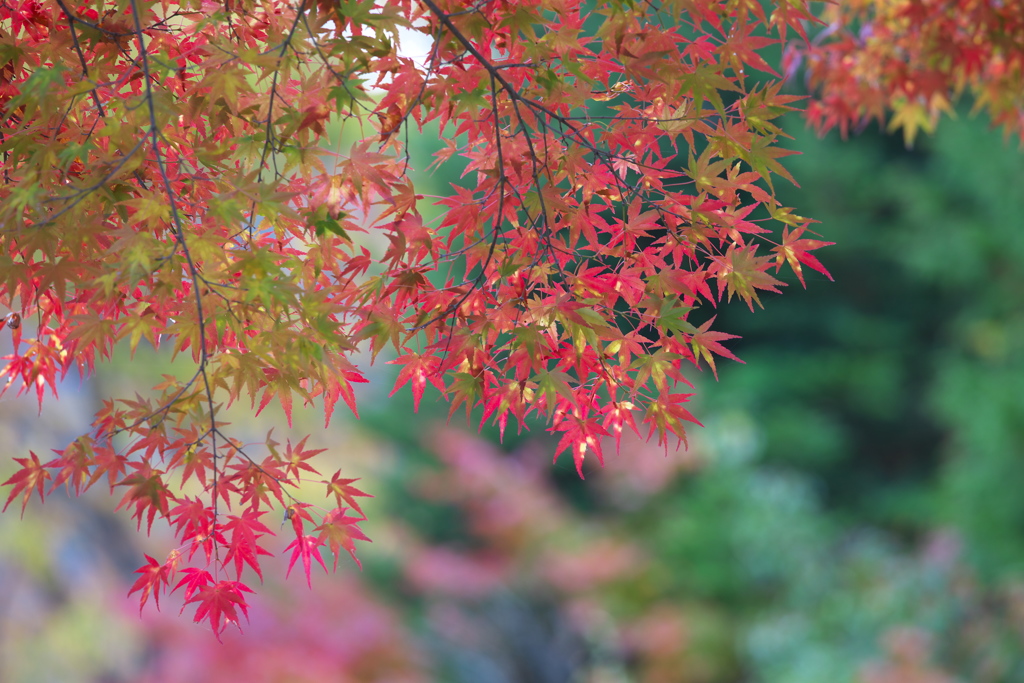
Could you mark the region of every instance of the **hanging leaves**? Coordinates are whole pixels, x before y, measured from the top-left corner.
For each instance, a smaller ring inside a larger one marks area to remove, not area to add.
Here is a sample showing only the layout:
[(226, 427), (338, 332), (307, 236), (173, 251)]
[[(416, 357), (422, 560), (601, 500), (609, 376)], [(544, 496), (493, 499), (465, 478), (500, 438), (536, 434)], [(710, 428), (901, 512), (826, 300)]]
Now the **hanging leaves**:
[(785, 69), (792, 74), (803, 65), (818, 97), (807, 107), (808, 122), (822, 132), (837, 126), (844, 135), (874, 119), (883, 122), (889, 117), (888, 130), (902, 130), (907, 146), (912, 145), (919, 132), (933, 132), (942, 114), (951, 113), (953, 103), (967, 92), (977, 111), (985, 110), (1009, 135), (1024, 133), (1024, 16), (1018, 3), (965, 0), (910, 0), (906, 2), (866, 1), (833, 3), (823, 10), (824, 29), (813, 40), (794, 43), (787, 50)]
[[(355, 554), (365, 494), (339, 472), (323, 480), (308, 442), (243, 444), (219, 418), (222, 405), (246, 401), (256, 413), (277, 402), (290, 420), (295, 404), (321, 403), (328, 421), (340, 397), (355, 412), (354, 383), (365, 381), (353, 355), (364, 345), (399, 366), (395, 391), (409, 384), (416, 409), (429, 394), (501, 426), (536, 419), (547, 426), (582, 477), (587, 461), (601, 461), (603, 441), (642, 420), (663, 445), (682, 442), (695, 419), (677, 385), (716, 356), (734, 359), (708, 310), (735, 296), (752, 306), (784, 284), (767, 273), (786, 263), (803, 283), (802, 265), (828, 274), (809, 251), (820, 247), (775, 199), (772, 175), (788, 180), (775, 119), (793, 107), (763, 56), (789, 27), (801, 36), (810, 17), (803, 2), (788, 2), (770, 14), (759, 4), (704, 0), (660, 4), (558, 0), (465, 3), (452, 0), (372, 0), (345, 6), (272, 0), (259, 4), (134, 0), (77, 5), (58, 0), (35, 0), (0, 6), (0, 297), (15, 344), (0, 372), (4, 390), (57, 395), (58, 380), (74, 369), (87, 374), (123, 340), (131, 352), (145, 344), (192, 361), (191, 373), (157, 379), (150, 395), (106, 399), (91, 430), (43, 464), (33, 453), (10, 478), (7, 504), (62, 484), (78, 494), (103, 480), (139, 524), (167, 520), (182, 551), (163, 565), (148, 557), (132, 590), (144, 604), (173, 585), (217, 635), (246, 615), (247, 572), (263, 577), (260, 558), (270, 553), (266, 512), (283, 507), (296, 535), (285, 550), (308, 578), (324, 552)], [(457, 156), (466, 163), (462, 177), (438, 203), (445, 213), (436, 223), (423, 218), (424, 198), (410, 178), (409, 132), (429, 126), (446, 141), (437, 165)], [(301, 481), (322, 482), (338, 507), (323, 515), (293, 496)], [(400, 31), (420, 32), (432, 42), (422, 62), (397, 52)], [(341, 124), (365, 137), (328, 153), (323, 144)]]

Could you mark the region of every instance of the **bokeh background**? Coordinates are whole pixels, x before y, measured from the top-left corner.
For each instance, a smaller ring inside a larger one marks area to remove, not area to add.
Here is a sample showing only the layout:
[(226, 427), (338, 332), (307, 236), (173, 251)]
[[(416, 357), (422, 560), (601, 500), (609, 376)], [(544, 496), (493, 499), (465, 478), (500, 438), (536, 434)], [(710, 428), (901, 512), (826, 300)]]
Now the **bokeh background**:
[[(0, 680), (4, 683), (402, 682), (501, 683), (912, 683), (1024, 681), (1024, 153), (981, 119), (962, 114), (908, 151), (901, 140), (870, 129), (849, 140), (816, 138), (794, 117), (787, 126), (801, 155), (786, 164), (802, 186), (779, 188), (782, 201), (819, 220), (821, 238), (837, 244), (817, 253), (836, 281), (809, 272), (807, 291), (793, 280), (783, 296), (764, 296), (765, 310), (752, 313), (741, 303), (720, 306), (717, 328), (742, 335), (731, 347), (747, 364), (721, 362), (719, 382), (708, 373), (690, 373), (699, 394), (694, 411), (706, 426), (692, 430), (689, 450), (674, 452), (631, 438), (581, 482), (568, 459), (551, 464), (554, 443), (539, 426), (499, 438), (428, 400), (415, 415), (407, 389), (389, 398), (394, 368), (378, 360), (360, 397), (361, 420), (344, 417), (325, 430), (318, 412), (301, 413), (291, 434), (277, 414), (232, 413), (234, 434), (311, 435), (322, 472), (362, 478), (371, 544), (361, 544), (362, 571), (346, 561), (336, 574), (282, 579), (284, 566), (268, 566), (243, 636), (230, 630), (221, 644), (170, 597), (139, 612), (137, 600), (125, 597), (146, 552), (163, 558), (173, 541), (159, 522), (147, 538), (100, 488), (77, 500), (55, 494), (20, 517), (15, 505), (0, 517)], [(38, 412), (34, 397), (0, 399), (0, 481), (30, 449), (44, 456), (84, 431), (102, 396), (130, 395), (176, 367), (165, 357), (141, 350), (134, 360), (122, 355), (85, 382), (70, 377)], [(425, 193), (441, 194), (458, 173), (423, 176)], [(323, 486), (310, 486), (298, 496), (318, 504)], [(437, 135), (412, 141), (428, 157)]]

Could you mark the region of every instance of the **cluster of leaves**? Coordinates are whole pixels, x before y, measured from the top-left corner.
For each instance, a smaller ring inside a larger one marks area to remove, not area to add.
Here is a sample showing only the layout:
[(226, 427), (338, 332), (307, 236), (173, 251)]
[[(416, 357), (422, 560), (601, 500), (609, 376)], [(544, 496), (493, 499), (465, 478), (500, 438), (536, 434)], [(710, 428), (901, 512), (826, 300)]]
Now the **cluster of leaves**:
[(789, 46), (787, 70), (794, 71), (805, 61), (810, 85), (821, 93), (806, 111), (809, 122), (823, 132), (837, 125), (844, 133), (873, 119), (882, 122), (891, 111), (890, 130), (902, 129), (908, 145), (912, 144), (918, 131), (933, 132), (942, 113), (952, 113), (952, 103), (966, 91), (977, 109), (986, 111), (1008, 133), (1024, 134), (1024, 16), (1016, 3), (985, 0), (848, 0), (828, 5), (821, 17), (828, 27), (810, 44)]
[[(7, 503), (63, 485), (76, 494), (103, 480), (140, 523), (168, 519), (182, 544), (163, 561), (149, 558), (135, 587), (144, 602), (174, 584), (217, 633), (245, 613), (245, 568), (260, 576), (268, 508), (281, 505), (294, 530), (292, 564), (301, 559), (307, 577), (323, 546), (354, 552), (361, 492), (339, 473), (325, 482), (338, 507), (319, 515), (289, 492), (300, 480), (319, 477), (302, 442), (281, 450), (269, 435), (259, 452), (229, 434), (218, 416), (224, 404), (247, 399), (258, 413), (276, 398), (290, 417), (293, 401), (322, 402), (328, 421), (339, 398), (356, 411), (353, 383), (365, 380), (349, 357), (365, 340), (375, 355), (389, 344), (399, 351), (399, 386), (410, 382), (418, 402), (428, 383), (442, 391), (454, 410), (482, 406), (485, 421), (543, 415), (580, 470), (588, 451), (601, 459), (601, 438), (643, 424), (666, 446), (696, 420), (685, 407), (683, 368), (731, 356), (705, 307), (736, 295), (750, 306), (781, 285), (768, 270), (823, 266), (806, 252), (824, 243), (803, 237), (808, 222), (775, 201), (771, 174), (785, 177), (774, 119), (792, 107), (777, 82), (750, 76), (770, 69), (760, 52), (812, 18), (802, 2), (785, 2), (769, 14), (759, 1), (684, 0), (660, 5), (611, 2), (594, 7), (573, 0), (461, 3), (436, 0), (353, 0), (345, 2), (122, 0), (77, 5), (61, 0), (16, 0), (0, 5), (0, 246), (0, 302), (10, 307), (15, 349), (2, 371), (6, 389), (43, 393), (74, 368), (85, 375), (118, 344), (164, 346), (193, 360), (195, 372), (159, 382), (150, 396), (106, 401), (92, 429), (50, 460), (20, 458)], [(449, 142), (438, 163), (456, 155), (468, 160), (467, 185), (454, 188), (439, 226), (423, 221), (402, 140), (408, 125), (438, 124)], [(376, 131), (341, 155), (321, 149), (328, 125), (337, 120)], [(398, 51), (401, 28), (431, 36), (432, 51), (422, 64)], [(362, 231), (385, 236), (386, 248), (374, 251)], [(771, 242), (772, 225), (784, 227), (780, 242)]]
[[(26, 670), (68, 682), (106, 677), (133, 681), (318, 680), (343, 670), (347, 679), (479, 681), (487, 674), (529, 681), (604, 675), (647, 683), (736, 681), (777, 682), (955, 680), (990, 682), (1021, 680), (1024, 622), (1021, 476), (1024, 319), (1019, 301), (1024, 245), (1019, 226), (1024, 158), (986, 130), (986, 120), (948, 121), (914, 150), (872, 131), (851, 144), (796, 131), (795, 147), (807, 152), (787, 164), (805, 189), (779, 188), (781, 198), (823, 219), (840, 248), (827, 255), (837, 284), (771, 302), (769, 315), (749, 315), (744, 307), (724, 307), (717, 321), (744, 339), (734, 348), (750, 365), (719, 367), (722, 381), (700, 398), (708, 426), (693, 433), (689, 451), (667, 459), (629, 434), (604, 469), (588, 461), (586, 483), (576, 481), (570, 465), (546, 467), (544, 440), (510, 433), (497, 449), (497, 428), (484, 428), (488, 442), (452, 429), (432, 430), (448, 409), (429, 401), (412, 417), (412, 395), (361, 404), (360, 431), (375, 430), (389, 442), (316, 455), (317, 466), (370, 466), (377, 478), (360, 486), (379, 495), (371, 515), (383, 540), (364, 558), (365, 572), (320, 581), (311, 592), (297, 580), (280, 586), (289, 558), (261, 559), (267, 587), (248, 597), (251, 620), (242, 638), (224, 632), (222, 644), (177, 615), (181, 590), (139, 620), (122, 606), (136, 554), (162, 547), (130, 532), (101, 536), (88, 523), (105, 508), (102, 498), (49, 502), (23, 523), (0, 516), (0, 567), (18, 601), (0, 606), (10, 637), (0, 644), (0, 680), (24, 680)], [(30, 419), (35, 406), (7, 400), (0, 429), (11, 452), (22, 452), (48, 434), (56, 445), (77, 404)], [(110, 373), (140, 374), (139, 364), (122, 357), (100, 370), (101, 389), (123, 381)], [(323, 442), (345, 442), (347, 426), (338, 420)], [(696, 476), (669, 477), (673, 470), (697, 466)], [(96, 559), (97, 570), (83, 564), (83, 551)], [(103, 555), (119, 558), (117, 574)]]

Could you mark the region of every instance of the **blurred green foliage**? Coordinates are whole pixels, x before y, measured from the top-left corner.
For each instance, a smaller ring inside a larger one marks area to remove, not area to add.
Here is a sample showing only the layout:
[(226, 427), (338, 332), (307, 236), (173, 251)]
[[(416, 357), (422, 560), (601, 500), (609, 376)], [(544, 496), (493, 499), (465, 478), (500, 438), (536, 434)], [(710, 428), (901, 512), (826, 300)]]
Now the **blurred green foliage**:
[(1020, 576), (1024, 566), (1024, 498), (1011, 483), (1024, 481), (1022, 322), (1024, 311), (1024, 156), (978, 119), (946, 120), (935, 135), (908, 152), (896, 139), (868, 133), (846, 142), (798, 131), (792, 147), (804, 151), (789, 164), (802, 187), (782, 199), (821, 221), (821, 233), (838, 244), (822, 252), (836, 282), (819, 278), (804, 292), (791, 290), (767, 303), (767, 311), (752, 316), (734, 306), (723, 310), (722, 326), (745, 337), (735, 347), (748, 366), (728, 368), (720, 386), (707, 391), (711, 415), (727, 407), (746, 409), (764, 430), (765, 462), (807, 473), (821, 484), (830, 511), (855, 523), (877, 524), (912, 539), (939, 526), (950, 525), (963, 537), (971, 564), (989, 579)]

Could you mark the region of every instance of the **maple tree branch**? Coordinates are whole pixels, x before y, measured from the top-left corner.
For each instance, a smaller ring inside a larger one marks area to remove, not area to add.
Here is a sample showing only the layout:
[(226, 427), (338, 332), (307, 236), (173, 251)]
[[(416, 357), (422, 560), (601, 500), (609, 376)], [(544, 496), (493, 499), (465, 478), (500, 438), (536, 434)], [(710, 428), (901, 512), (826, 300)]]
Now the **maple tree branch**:
[(498, 103), (495, 79), (491, 75), (492, 115), (494, 125), (497, 165), (496, 170), (498, 177), (497, 191), (498, 201), (497, 213), (492, 220), (492, 231), (491, 240), (486, 257), (480, 267), (480, 273), (473, 279), (471, 288), (442, 312), (421, 325), (407, 331), (411, 334), (426, 328), (454, 313), (472, 294), (474, 290), (487, 276), (487, 271), (493, 257), (500, 234), (500, 229), (503, 222), (504, 202), (504, 187), (508, 181), (504, 171), (504, 160), (501, 141), (501, 132), (498, 117)]
[(508, 94), (529, 150), (534, 182), (537, 193), (540, 213), (534, 223), (535, 227), (542, 229), (545, 248), (550, 251), (554, 249), (548, 218), (548, 214), (540, 182), (540, 170), (538, 166), (538, 155), (522, 114), (519, 109), (519, 102), (532, 109), (540, 115), (538, 121), (539, 125), (544, 126), (544, 119), (549, 117), (568, 130), (568, 136), (563, 129), (560, 134), (564, 137), (574, 138), (585, 148), (594, 153), (597, 158), (602, 160), (619, 186), (620, 196), (626, 194), (638, 195), (642, 189), (638, 186), (629, 187), (624, 179), (614, 168), (611, 162), (616, 158), (633, 164), (638, 161), (616, 155), (589, 142), (573, 121), (560, 115), (537, 102), (524, 96), (501, 75), (500, 69), (481, 53), (451, 20), (452, 14), (448, 14), (439, 8), (433, 0), (423, 0), (424, 4), (480, 64), (487, 71), (491, 78), (501, 84), (503, 90)]
[[(176, 197), (166, 167), (164, 156), (159, 147), (161, 136), (158, 125), (152, 87), (152, 77), (149, 69), (147, 48), (145, 42), (137, 0), (130, 1), (144, 84), (145, 100), (149, 116), (149, 136), (151, 140), (156, 162), (169, 204), (177, 242), (185, 259), (190, 276), (197, 318), (199, 354), (198, 371), (203, 381), (211, 424), (211, 430), (216, 430), (216, 410), (213, 400), (213, 393), (207, 370), (209, 359), (206, 336), (206, 322), (200, 285), (201, 277), (188, 247)], [(216, 434), (212, 438), (214, 464), (213, 473), (215, 490), (213, 502), (214, 506), (213, 529), (215, 552), (219, 553), (219, 545), (216, 540), (218, 509), (218, 499), (216, 493), (216, 485), (219, 469), (216, 464)]]
[[(526, 212), (527, 221), (541, 231), (544, 246), (549, 252), (553, 247), (548, 212), (541, 182), (542, 170), (549, 169), (546, 163), (541, 167), (537, 151), (525, 119), (519, 108), (520, 101), (542, 114), (539, 120), (546, 146), (546, 138), (543, 134), (544, 117), (549, 116), (562, 121), (557, 114), (525, 97), (501, 75), (500, 69), (481, 53), (450, 19), (454, 14), (445, 13), (431, 0), (424, 0), (425, 5), (490, 75), (497, 154), (501, 157), (500, 132), (495, 82), (499, 83), (508, 95), (516, 118), (529, 152), (532, 180), (537, 193), (539, 212), (535, 220)], [(473, 283), (473, 287), (478, 286), (480, 279), (486, 275), (486, 268), (492, 258), (503, 218), (502, 203), (505, 195), (501, 188), (504, 182), (503, 169), (499, 181), (499, 212), (496, 219), (491, 245), (480, 275)], [(412, 332), (425, 328), (459, 307), (473, 293), (471, 288), (451, 307), (427, 323), (414, 328)], [(518, 188), (513, 188), (521, 203), (525, 203), (525, 198), (519, 195)], [(534, 268), (541, 258), (539, 252), (534, 262)]]
[[(273, 147), (275, 137), (273, 127), (274, 120), (273, 115), (275, 100), (278, 95), (278, 80), (280, 73), (280, 65), (287, 51), (291, 47), (291, 43), (300, 22), (306, 16), (301, 5), (294, 9), (296, 16), (290, 27), (290, 31), (282, 42), (273, 75), (270, 89), (265, 132), (265, 140), (258, 166), (257, 182), (262, 182), (262, 176), (268, 155), (272, 151), (276, 153), (277, 149)], [(250, 240), (254, 238), (253, 231), (255, 227), (255, 220), (256, 200), (251, 205), (248, 229)], [(278, 174), (275, 167), (275, 180)]]
[[(302, 19), (307, 29), (307, 33), (314, 48), (324, 67), (327, 69), (348, 95), (352, 103), (361, 107), (368, 113), (372, 113), (374, 110), (361, 103), (354, 93), (350, 91), (346, 80), (330, 63), (327, 55), (324, 54), (320, 41), (310, 26), (306, 14), (302, 12)], [(350, 74), (355, 72), (354, 68)]]
[[(87, 62), (81, 48), (78, 35), (75, 24), (79, 19), (71, 13), (64, 0), (55, 0), (66, 17), (73, 43), (73, 48), (77, 55), (81, 64), (84, 78), (89, 79), (89, 71)], [(96, 86), (94, 86), (90, 92), (94, 102), (101, 117), (105, 117), (104, 109), (99, 97)]]
[[(278, 483), (282, 486), (290, 486), (298, 488), (299, 483), (287, 478), (283, 479), (270, 473), (250, 455), (246, 452), (244, 448), (225, 435), (217, 428), (213, 430), (215, 434), (220, 434), (225, 444), (240, 455), (262, 474)], [(294, 503), (302, 502), (288, 490), (281, 488), (281, 492), (286, 496)]]
[(48, 199), (44, 202), (71, 202), (43, 221), (39, 221), (38, 225), (45, 225), (55, 221), (73, 208), (90, 194), (104, 186), (115, 176), (119, 173), (124, 166), (145, 143), (145, 138), (141, 138), (127, 154), (120, 157), (120, 161), (113, 166), (109, 172), (98, 181), (92, 185), (65, 196)]
[(110, 438), (121, 433), (133, 431), (144, 423), (149, 422), (152, 418), (163, 414), (157, 422), (153, 426), (154, 428), (160, 426), (166, 419), (170, 411), (179, 401), (185, 393), (195, 382), (199, 377), (199, 370), (197, 370), (193, 377), (185, 383), (182, 386), (171, 398), (158, 408), (145, 416), (139, 418), (131, 424), (103, 434), (106, 438)]

